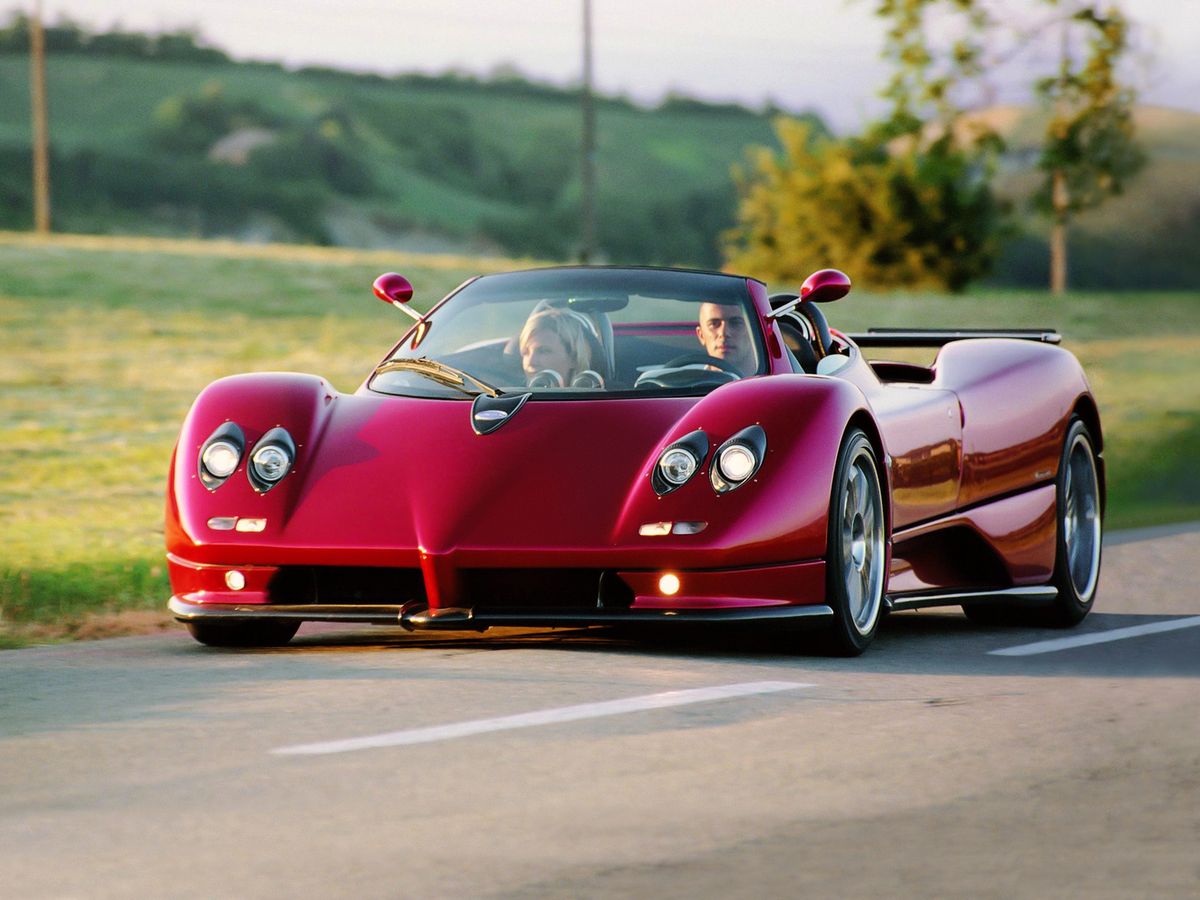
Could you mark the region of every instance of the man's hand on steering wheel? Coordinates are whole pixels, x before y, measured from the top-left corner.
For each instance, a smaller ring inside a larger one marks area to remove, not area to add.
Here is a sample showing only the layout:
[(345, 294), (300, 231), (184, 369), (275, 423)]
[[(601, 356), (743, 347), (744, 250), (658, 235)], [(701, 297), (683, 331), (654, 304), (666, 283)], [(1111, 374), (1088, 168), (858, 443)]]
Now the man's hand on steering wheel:
[(738, 368), (728, 361), (702, 353), (693, 353), (676, 357), (665, 364), (665, 368), (672, 368), (702, 364), (733, 374), (738, 378), (744, 377), (744, 373)]

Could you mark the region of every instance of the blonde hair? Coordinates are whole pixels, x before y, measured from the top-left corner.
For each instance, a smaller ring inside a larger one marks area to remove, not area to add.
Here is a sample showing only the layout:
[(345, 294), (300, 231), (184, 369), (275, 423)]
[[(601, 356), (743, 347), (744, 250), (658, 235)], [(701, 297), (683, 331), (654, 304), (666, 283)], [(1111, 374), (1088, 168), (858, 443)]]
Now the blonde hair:
[(553, 332), (561, 339), (572, 362), (572, 373), (561, 373), (565, 380), (583, 371), (594, 367), (593, 354), (593, 345), (589, 337), (594, 334), (591, 324), (582, 314), (573, 310), (558, 308), (548, 308), (535, 312), (528, 318), (519, 335), (519, 350), (523, 354), (527, 343), (535, 332), (542, 329)]

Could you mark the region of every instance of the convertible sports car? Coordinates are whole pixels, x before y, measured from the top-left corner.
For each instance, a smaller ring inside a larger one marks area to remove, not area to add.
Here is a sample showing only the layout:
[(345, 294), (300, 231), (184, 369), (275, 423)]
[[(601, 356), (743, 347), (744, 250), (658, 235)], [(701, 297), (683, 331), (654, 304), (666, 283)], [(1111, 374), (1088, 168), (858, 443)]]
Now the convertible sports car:
[[(354, 394), (342, 394), (314, 374), (268, 373), (226, 377), (205, 388), (186, 418), (171, 464), (165, 533), (175, 614), (201, 643), (228, 647), (287, 643), (302, 621), (377, 623), (416, 629), (484, 630), (490, 626), (574, 626), (651, 622), (764, 622), (767, 627), (816, 626), (833, 651), (853, 655), (867, 648), (885, 611), (954, 604), (979, 621), (1019, 618), (1059, 626), (1077, 624), (1092, 606), (1098, 578), (1105, 488), (1098, 409), (1079, 365), (1052, 331), (871, 331), (855, 335), (830, 329), (818, 304), (844, 297), (851, 282), (836, 269), (818, 271), (794, 294), (771, 295), (753, 278), (676, 269), (561, 267), (483, 276), (466, 282), (424, 315), (410, 306), (412, 286), (392, 272), (377, 279), (374, 292), (412, 317), (411, 326)], [(934, 365), (866, 360), (860, 347), (940, 346)]]

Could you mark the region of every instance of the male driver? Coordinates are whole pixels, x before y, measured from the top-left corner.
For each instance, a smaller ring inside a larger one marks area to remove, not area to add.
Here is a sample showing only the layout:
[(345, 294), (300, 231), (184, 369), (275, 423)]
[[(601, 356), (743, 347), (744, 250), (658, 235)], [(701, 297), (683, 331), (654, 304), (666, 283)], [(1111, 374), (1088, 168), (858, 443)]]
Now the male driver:
[(755, 373), (758, 367), (753, 343), (744, 311), (739, 305), (722, 305), (706, 301), (700, 305), (699, 324), (696, 330), (697, 336), (709, 356), (725, 361), (737, 369), (739, 374), (743, 376)]

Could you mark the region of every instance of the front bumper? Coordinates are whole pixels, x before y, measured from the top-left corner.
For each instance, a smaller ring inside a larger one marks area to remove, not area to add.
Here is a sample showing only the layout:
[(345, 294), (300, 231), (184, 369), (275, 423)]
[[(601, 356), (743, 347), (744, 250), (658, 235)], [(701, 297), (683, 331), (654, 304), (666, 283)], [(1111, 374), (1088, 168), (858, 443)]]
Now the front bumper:
[[(825, 599), (825, 563), (819, 559), (768, 566), (695, 570), (671, 569), (675, 590), (664, 594), (661, 578), (669, 570), (573, 569), (469, 569), (433, 572), (434, 579), (415, 569), (317, 567), (229, 566), (195, 563), (172, 555), (168, 556), (174, 593), (168, 608), (183, 622), (291, 620), (396, 625), (411, 629), (484, 629), (498, 625), (545, 627), (657, 622), (736, 622), (829, 618), (833, 614)], [(435, 579), (456, 584), (454, 592), (430, 590)]]
[(271, 620), (331, 622), (357, 624), (398, 625), (409, 630), (483, 630), (496, 626), (535, 627), (575, 627), (601, 625), (664, 623), (734, 623), (801, 620), (813, 622), (833, 618), (833, 608), (823, 604), (695, 609), (608, 609), (586, 610), (571, 608), (504, 609), (450, 608), (431, 610), (426, 606), (398, 605), (355, 605), (195, 603), (173, 596), (167, 605), (178, 621), (185, 622), (258, 622)]

